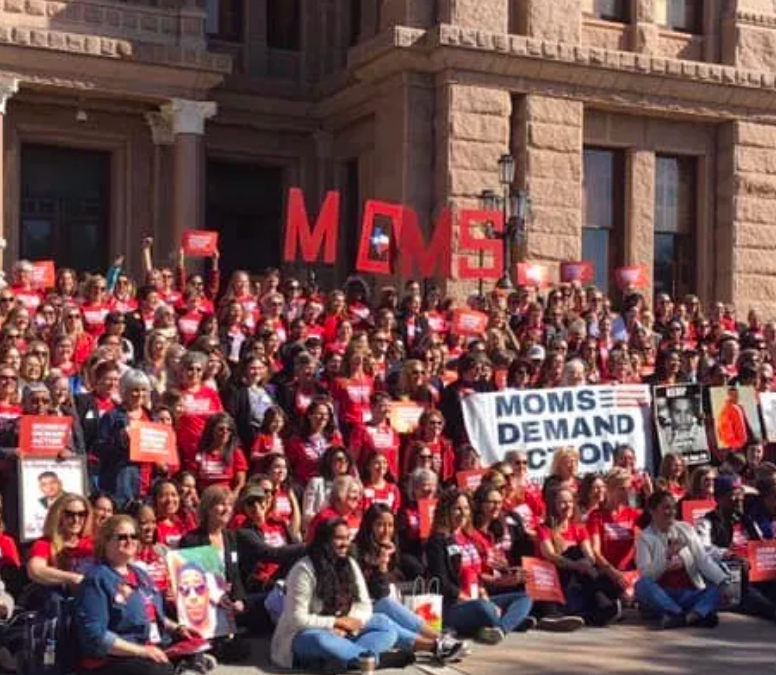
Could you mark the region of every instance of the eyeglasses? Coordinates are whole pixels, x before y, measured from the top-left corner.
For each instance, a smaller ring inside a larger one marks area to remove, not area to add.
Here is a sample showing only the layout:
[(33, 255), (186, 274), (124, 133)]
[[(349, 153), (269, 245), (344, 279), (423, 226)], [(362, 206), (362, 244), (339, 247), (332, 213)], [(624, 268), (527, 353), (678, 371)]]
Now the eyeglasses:
[(512, 463), (515, 465), (520, 466), (528, 466), (528, 464), (527, 460), (518, 460)]
[(46, 397), (31, 397), (30, 399), (30, 403), (34, 405), (47, 404), (51, 403), (50, 402), (50, 398)]
[(87, 516), (87, 510), (80, 511), (64, 510), (62, 514), (66, 517), (74, 520), (79, 519), (85, 519)]
[(433, 454), (418, 454), (418, 459), (426, 461), (431, 460), (433, 460)]
[(245, 505), (250, 508), (253, 508), (258, 505), (264, 505), (268, 501), (266, 497), (253, 497), (245, 500)]
[(179, 586), (178, 590), (179, 594), (185, 597), (191, 596), (204, 595), (207, 590), (207, 584), (203, 583), (195, 586)]
[(333, 458), (333, 461), (338, 462), (348, 462), (348, 458), (346, 456), (342, 455), (338, 455)]
[(12, 375), (0, 375), (0, 382), (16, 382), (17, 380), (16, 376)]
[(132, 541), (137, 541), (140, 537), (135, 533), (121, 533), (119, 534), (114, 534), (111, 538), (115, 541), (125, 543)]
[(12, 302), (14, 301), (14, 297), (12, 296), (3, 296), (5, 297), (0, 297), (0, 302), (5, 303)]

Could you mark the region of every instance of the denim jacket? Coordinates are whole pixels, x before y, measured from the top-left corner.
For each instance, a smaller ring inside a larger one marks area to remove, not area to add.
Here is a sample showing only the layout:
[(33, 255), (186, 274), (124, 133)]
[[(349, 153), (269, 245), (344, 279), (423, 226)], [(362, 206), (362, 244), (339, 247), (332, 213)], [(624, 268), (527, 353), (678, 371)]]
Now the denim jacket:
[(162, 597), (147, 574), (136, 566), (130, 566), (139, 581), (130, 593), (125, 593), (127, 586), (123, 577), (109, 565), (102, 563), (97, 565), (79, 586), (75, 603), (76, 626), (81, 648), (84, 655), (91, 658), (103, 658), (107, 656), (118, 638), (137, 644), (148, 644), (150, 635), (150, 625), (146, 612), (143, 595), (151, 598), (155, 607), (159, 634), (164, 635), (164, 613)]

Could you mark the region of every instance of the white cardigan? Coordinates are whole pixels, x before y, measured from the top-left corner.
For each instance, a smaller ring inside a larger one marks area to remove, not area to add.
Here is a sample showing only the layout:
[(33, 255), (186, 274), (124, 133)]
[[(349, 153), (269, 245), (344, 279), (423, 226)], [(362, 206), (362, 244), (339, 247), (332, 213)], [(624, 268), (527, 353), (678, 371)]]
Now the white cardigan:
[[(293, 641), (297, 634), (306, 629), (323, 629), (334, 630), (335, 616), (321, 616), (322, 600), (314, 594), (317, 580), (313, 564), (309, 557), (305, 557), (293, 566), (286, 580), (286, 596), (283, 611), (274, 632), (271, 643), (271, 657), (273, 662), (283, 668), (293, 668)], [(365, 623), (372, 617), (372, 604), (362, 572), (354, 559), (350, 558), (350, 563), (353, 568), (358, 588), (358, 598), (352, 605), (348, 615)]]
[(667, 554), (669, 538), (682, 542), (684, 546), (679, 553), (687, 573), (696, 588), (703, 589), (708, 581), (715, 585), (720, 585), (728, 580), (727, 574), (704, 549), (700, 540), (694, 529), (689, 524), (677, 521), (671, 527), (669, 533), (663, 533), (651, 526), (642, 531), (636, 542), (636, 563), (641, 576), (656, 580), (660, 578), (666, 570), (668, 562)]

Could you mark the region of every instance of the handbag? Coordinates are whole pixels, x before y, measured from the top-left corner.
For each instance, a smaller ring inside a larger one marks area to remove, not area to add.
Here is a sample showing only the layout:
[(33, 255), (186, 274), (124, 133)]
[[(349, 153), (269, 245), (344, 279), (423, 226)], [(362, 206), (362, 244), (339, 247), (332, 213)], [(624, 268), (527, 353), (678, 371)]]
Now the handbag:
[(402, 604), (437, 632), (441, 632), (443, 620), (443, 597), (440, 592), (440, 582), (435, 577), (426, 583), (423, 577), (417, 577), (410, 587), (410, 592), (402, 595)]

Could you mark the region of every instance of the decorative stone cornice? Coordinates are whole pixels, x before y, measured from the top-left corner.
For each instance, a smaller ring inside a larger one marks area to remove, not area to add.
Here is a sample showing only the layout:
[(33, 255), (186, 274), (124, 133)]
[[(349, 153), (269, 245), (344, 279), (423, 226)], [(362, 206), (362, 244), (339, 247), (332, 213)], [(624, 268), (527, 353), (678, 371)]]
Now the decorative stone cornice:
[(145, 113), (145, 118), (151, 130), (154, 145), (172, 145), (174, 142), (174, 136), (171, 116), (159, 111)]
[(19, 79), (12, 75), (4, 74), (0, 74), (0, 114), (5, 115), (6, 111), (7, 101), (18, 92), (19, 86)]
[(170, 120), (173, 134), (188, 134), (203, 135), (205, 130), (205, 121), (217, 114), (217, 103), (207, 101), (194, 101), (182, 99), (173, 99), (170, 103), (163, 105), (160, 114)]
[(739, 23), (771, 28), (776, 28), (776, 15), (742, 11), (737, 11), (734, 16), (734, 19)]

